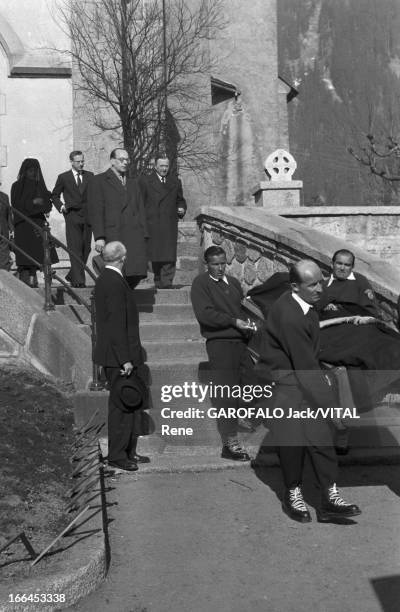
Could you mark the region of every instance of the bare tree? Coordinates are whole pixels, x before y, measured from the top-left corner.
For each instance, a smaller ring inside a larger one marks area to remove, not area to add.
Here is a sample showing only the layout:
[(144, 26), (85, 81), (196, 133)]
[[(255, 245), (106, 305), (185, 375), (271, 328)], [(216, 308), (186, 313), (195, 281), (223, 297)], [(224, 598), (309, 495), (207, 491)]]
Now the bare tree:
[(379, 177), (385, 181), (394, 183), (400, 181), (400, 175), (398, 171), (400, 163), (400, 144), (396, 138), (389, 134), (381, 141), (377, 143), (375, 135), (370, 133), (365, 135), (366, 144), (357, 151), (348, 146), (348, 152), (360, 163), (368, 168), (373, 175)]
[(197, 0), (189, 4), (184, 0), (61, 0), (60, 12), (71, 41), (70, 54), (79, 76), (76, 86), (92, 110), (92, 122), (102, 131), (120, 131), (123, 144), (132, 159), (130, 171), (133, 176), (146, 169), (156, 149), (162, 146), (172, 158), (179, 154), (181, 164), (198, 170), (210, 162), (212, 154), (200, 136), (209, 107), (200, 101), (204, 99), (204, 77), (209, 77), (213, 67), (209, 51), (209, 42), (223, 25), (221, 0)]

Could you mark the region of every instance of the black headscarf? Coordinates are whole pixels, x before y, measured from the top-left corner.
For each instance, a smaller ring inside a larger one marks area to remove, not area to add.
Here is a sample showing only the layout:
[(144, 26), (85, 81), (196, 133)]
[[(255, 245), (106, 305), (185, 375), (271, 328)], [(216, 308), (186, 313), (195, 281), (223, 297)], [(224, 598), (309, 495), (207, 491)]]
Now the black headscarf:
[(21, 199), (26, 192), (25, 186), (27, 182), (31, 185), (31, 179), (28, 179), (27, 174), (28, 169), (33, 168), (35, 169), (35, 176), (34, 181), (36, 184), (35, 193), (35, 197), (45, 197), (49, 195), (42, 173), (39, 161), (34, 158), (26, 158), (22, 163), (19, 171), (16, 184), (15, 195), (15, 200)]

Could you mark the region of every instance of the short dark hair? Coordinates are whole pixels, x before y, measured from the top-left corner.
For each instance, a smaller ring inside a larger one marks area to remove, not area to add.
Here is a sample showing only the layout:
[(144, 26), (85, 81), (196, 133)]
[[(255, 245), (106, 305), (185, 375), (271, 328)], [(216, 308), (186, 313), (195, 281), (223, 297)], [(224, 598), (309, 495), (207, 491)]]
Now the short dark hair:
[(113, 149), (110, 154), (110, 159), (116, 159), (116, 155), (117, 151), (123, 151), (127, 150), (122, 147), (118, 147), (114, 149)]
[(73, 150), (69, 155), (70, 162), (71, 161), (73, 161), (75, 156), (82, 155), (83, 155), (83, 152), (79, 150)]
[(213, 245), (213, 246), (208, 247), (204, 253), (204, 259), (208, 264), (209, 259), (212, 257), (216, 256), (225, 255), (226, 257), (226, 253), (222, 247)]
[(166, 151), (164, 150), (160, 150), (156, 152), (154, 157), (155, 165), (159, 159), (168, 159), (169, 162), (169, 157)]
[(354, 253), (347, 249), (339, 249), (333, 254), (332, 261), (334, 263), (336, 259), (339, 255), (344, 255), (353, 257), (352, 258), (352, 266), (354, 266), (355, 262), (355, 257)]

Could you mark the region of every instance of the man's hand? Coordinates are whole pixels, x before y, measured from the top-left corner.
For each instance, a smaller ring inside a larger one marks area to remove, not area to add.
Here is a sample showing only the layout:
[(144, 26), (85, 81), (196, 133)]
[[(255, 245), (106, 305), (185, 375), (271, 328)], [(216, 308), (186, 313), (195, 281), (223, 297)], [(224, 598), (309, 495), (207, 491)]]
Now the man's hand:
[(250, 332), (248, 331), (253, 330), (254, 332), (254, 329), (252, 325), (249, 321), (245, 321), (240, 319), (236, 319), (235, 324), (236, 327), (240, 330), (246, 332)]
[(67, 208), (66, 208), (65, 204), (62, 204), (60, 208), (60, 212), (63, 214), (65, 214), (67, 212)]
[(357, 315), (353, 317), (352, 323), (355, 325), (364, 325), (374, 323), (378, 320), (374, 317), (370, 316), (365, 316)]
[(183, 219), (185, 215), (186, 212), (184, 208), (180, 207), (177, 210), (178, 217), (181, 219)]
[(132, 372), (134, 367), (132, 363), (130, 361), (123, 364), (121, 369), (120, 370), (120, 374), (123, 376), (129, 377)]
[(340, 310), (338, 309), (340, 308), (333, 303), (329, 303), (324, 309), (325, 310), (336, 311)]
[(99, 239), (95, 241), (95, 250), (100, 253), (101, 253), (104, 248), (104, 247), (106, 243), (104, 239)]

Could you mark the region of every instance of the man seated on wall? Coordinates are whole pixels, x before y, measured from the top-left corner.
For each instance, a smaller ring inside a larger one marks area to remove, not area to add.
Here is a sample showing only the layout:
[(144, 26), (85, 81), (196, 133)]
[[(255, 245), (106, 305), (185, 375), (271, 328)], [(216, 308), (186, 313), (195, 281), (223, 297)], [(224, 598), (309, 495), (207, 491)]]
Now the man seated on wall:
[(346, 249), (342, 249), (335, 252), (332, 259), (332, 272), (330, 276), (324, 283), (323, 288), (323, 293), (319, 305), (319, 311), (322, 319), (342, 316), (354, 315), (379, 317), (374, 293), (369, 282), (363, 275), (354, 272), (355, 257), (353, 253)]
[[(334, 254), (331, 276), (324, 281), (322, 297), (316, 308), (319, 312), (321, 330), (319, 360), (333, 365), (346, 366), (356, 406), (360, 410), (370, 410), (386, 394), (393, 383), (400, 381), (400, 334), (389, 327), (380, 320), (374, 293), (367, 279), (363, 276), (353, 271), (355, 255), (350, 251), (340, 250)], [(274, 273), (264, 284), (249, 290), (248, 295), (261, 309), (265, 318), (271, 305), (283, 292), (288, 290), (289, 277), (287, 272)]]

